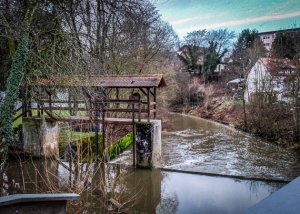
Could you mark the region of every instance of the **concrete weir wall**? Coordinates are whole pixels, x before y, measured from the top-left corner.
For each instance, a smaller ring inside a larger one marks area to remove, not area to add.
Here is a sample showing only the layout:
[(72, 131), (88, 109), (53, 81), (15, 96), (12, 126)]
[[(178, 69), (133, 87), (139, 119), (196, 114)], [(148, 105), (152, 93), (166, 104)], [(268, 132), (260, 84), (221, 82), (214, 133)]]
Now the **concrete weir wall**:
[(23, 123), (22, 121), (23, 126), (24, 152), (34, 156), (44, 156), (48, 157), (52, 156), (56, 156), (59, 154), (58, 133), (58, 122), (46, 122), (44, 117), (40, 118), (36, 117), (28, 117), (23, 119)]
[(152, 120), (149, 122), (140, 122), (136, 123), (136, 143), (136, 164), (138, 167), (149, 168), (161, 168), (161, 121), (159, 120)]

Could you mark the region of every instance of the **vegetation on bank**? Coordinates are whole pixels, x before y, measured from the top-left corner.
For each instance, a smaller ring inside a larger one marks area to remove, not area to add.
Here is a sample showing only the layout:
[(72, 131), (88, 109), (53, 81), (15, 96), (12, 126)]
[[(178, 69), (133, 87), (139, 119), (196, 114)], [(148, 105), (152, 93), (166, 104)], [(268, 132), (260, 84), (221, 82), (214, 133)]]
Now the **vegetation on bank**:
[(276, 144), (298, 151), (300, 151), (300, 146), (299, 142), (294, 134), (294, 119), (293, 110), (290, 106), (275, 104), (266, 104), (262, 106), (255, 103), (246, 103), (246, 114), (248, 122), (247, 131), (244, 124), (243, 105), (241, 100), (235, 100), (230, 96), (224, 94), (224, 96), (218, 97), (213, 97), (205, 107), (204, 103), (194, 106), (180, 105), (182, 106), (174, 106), (173, 110), (179, 112), (201, 117), (215, 121), (258, 136)]

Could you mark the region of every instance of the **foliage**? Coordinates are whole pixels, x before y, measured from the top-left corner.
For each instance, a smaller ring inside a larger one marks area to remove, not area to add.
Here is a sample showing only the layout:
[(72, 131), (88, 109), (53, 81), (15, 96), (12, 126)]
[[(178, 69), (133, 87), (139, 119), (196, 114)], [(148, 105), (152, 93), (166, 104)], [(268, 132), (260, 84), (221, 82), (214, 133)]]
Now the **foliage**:
[(216, 42), (209, 42), (209, 46), (205, 51), (204, 57), (203, 72), (205, 82), (208, 82), (212, 80), (214, 75), (214, 72), (217, 66), (221, 61), (222, 57), (226, 54), (227, 50), (228, 49), (224, 49), (220, 54), (218, 51), (218, 45), (220, 45)]
[(25, 41), (21, 42), (18, 47), (16, 56), (14, 58), (13, 56), (12, 65), (12, 70), (10, 75), (7, 81), (8, 81), (8, 85), (6, 91), (6, 97), (3, 104), (4, 105), (1, 105), (0, 113), (1, 111), (0, 120), (2, 127), (2, 131), (3, 131), (6, 142), (10, 142), (12, 139), (12, 129), (13, 119), (14, 111), (13, 113), (15, 101), (16, 102), (18, 100), (19, 96), (19, 88), (24, 76), (24, 71), (23, 71), (27, 56), (28, 50), (26, 44), (27, 41), (28, 43), (28, 39), (24, 38)]
[(236, 35), (234, 31), (229, 31), (226, 27), (225, 29), (213, 30), (207, 32), (206, 41), (206, 47), (209, 47), (211, 42), (212, 43), (217, 44), (216, 47), (217, 53), (219, 54), (227, 50), (227, 52), (231, 52), (232, 50), (233, 42), (235, 41), (236, 37)]
[(260, 57), (264, 57), (266, 54), (266, 50), (264, 47), (262, 42), (259, 37), (258, 32), (256, 29), (251, 30), (249, 29), (244, 29), (239, 35), (237, 42), (234, 45), (234, 49), (231, 57), (237, 65), (239, 70), (240, 70), (240, 77), (243, 77), (245, 73), (245, 70), (249, 69)]
[(180, 48), (182, 49), (186, 48), (186, 51), (184, 51), (180, 54), (177, 55), (180, 60), (186, 68), (187, 72), (195, 71), (203, 74), (205, 81), (210, 81), (212, 78), (215, 69), (218, 63), (220, 63), (222, 59), (225, 55), (231, 48), (233, 41), (235, 37), (235, 32), (227, 29), (212, 30), (208, 31), (204, 29), (204, 30), (193, 31), (188, 33), (183, 42), (184, 46)]
[(181, 54), (177, 54), (177, 56), (184, 65), (185, 65), (186, 69), (187, 72), (192, 73), (190, 72), (200, 73), (201, 69), (201, 65), (199, 65), (198, 58), (200, 54), (200, 48), (197, 46), (189, 46), (191, 45), (187, 46), (186, 45), (187, 51), (185, 51)]
[(258, 31), (255, 29), (252, 30), (248, 29), (244, 29), (239, 35), (238, 40), (237, 38), (237, 43), (235, 45), (235, 49), (246, 49), (252, 47), (253, 47), (254, 43), (255, 40), (259, 38)]
[(184, 41), (183, 42), (185, 45), (201, 47), (205, 43), (206, 39), (206, 36), (207, 32), (204, 28), (204, 30), (201, 30), (190, 32), (187, 33), (187, 36), (184, 37)]
[(19, 88), (23, 80), (24, 74), (25, 65), (27, 58), (28, 53), (29, 31), (29, 26), (31, 22), (32, 14), (34, 10), (38, 3), (38, 1), (32, 0), (28, 8), (24, 19), (25, 31), (21, 41), (18, 46), (15, 54), (12, 58), (12, 65), (11, 72), (7, 80), (6, 96), (4, 102), (1, 106), (0, 112), (1, 112), (0, 118), (0, 122), (2, 126), (2, 131), (4, 134), (5, 141), (8, 143), (12, 140), (12, 129), (14, 110), (14, 106), (15, 102), (19, 99)]
[(276, 37), (272, 43), (271, 52), (271, 56), (275, 58), (283, 58), (294, 59), (294, 58), (298, 53), (299, 55), (300, 45), (299, 47), (300, 41), (300, 30), (295, 30), (297, 31), (292, 31), (282, 32), (276, 33)]

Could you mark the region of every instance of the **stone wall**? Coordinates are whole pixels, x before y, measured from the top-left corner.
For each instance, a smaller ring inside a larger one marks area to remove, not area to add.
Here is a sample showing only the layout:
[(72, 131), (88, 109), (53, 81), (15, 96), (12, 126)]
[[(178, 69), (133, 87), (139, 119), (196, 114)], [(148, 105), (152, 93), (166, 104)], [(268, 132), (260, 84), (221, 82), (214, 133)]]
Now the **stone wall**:
[(58, 133), (58, 122), (47, 122), (44, 117), (40, 118), (41, 117), (27, 117), (29, 118), (24, 118), (22, 123), (23, 127), (24, 152), (34, 156), (45, 156), (47, 157), (52, 156), (56, 156), (59, 154)]
[(136, 151), (136, 164), (138, 167), (151, 168), (155, 167), (156, 168), (160, 168), (161, 166), (161, 121), (159, 120), (151, 120), (151, 122), (142, 122), (136, 123), (136, 138), (135, 136), (136, 142), (135, 141)]

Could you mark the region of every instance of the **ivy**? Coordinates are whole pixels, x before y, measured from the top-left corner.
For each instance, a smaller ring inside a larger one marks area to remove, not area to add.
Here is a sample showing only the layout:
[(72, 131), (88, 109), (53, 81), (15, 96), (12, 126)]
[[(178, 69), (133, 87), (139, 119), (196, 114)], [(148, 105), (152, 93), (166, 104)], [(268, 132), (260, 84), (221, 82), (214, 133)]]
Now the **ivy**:
[(18, 44), (16, 52), (12, 57), (12, 65), (10, 74), (7, 80), (6, 96), (4, 102), (0, 107), (0, 125), (2, 129), (2, 133), (7, 144), (8, 145), (12, 141), (13, 133), (12, 125), (13, 121), (14, 113), (14, 104), (18, 101), (19, 97), (19, 89), (24, 77), (24, 71), (28, 53), (29, 30), (29, 26), (32, 20), (32, 16), (35, 9), (38, 3), (38, 0), (32, 0), (28, 9), (27, 9), (24, 21), (25, 25), (25, 30), (21, 42)]
[(12, 139), (12, 127), (14, 111), (14, 106), (16, 102), (19, 98), (19, 88), (24, 76), (24, 69), (28, 53), (28, 47), (27, 49), (28, 39), (28, 33), (24, 38), (22, 42), (19, 44), (17, 49), (16, 54), (12, 59), (12, 66), (10, 75), (7, 80), (7, 86), (5, 99), (3, 105), (1, 105), (1, 110), (0, 121), (2, 126), (2, 130), (6, 142), (10, 142)]

